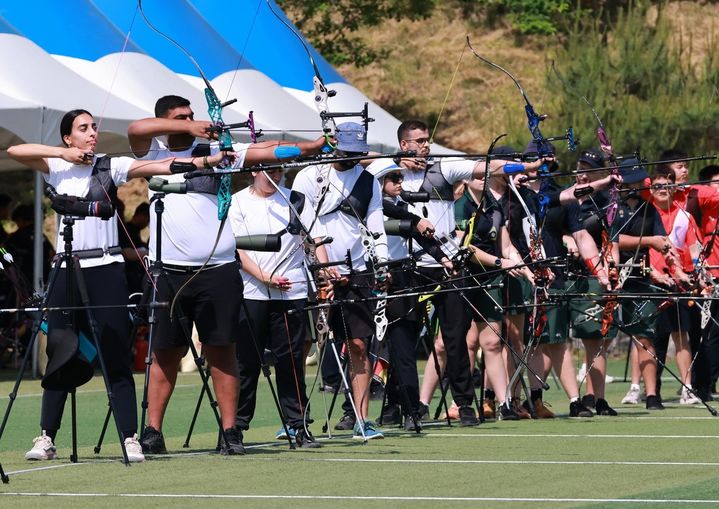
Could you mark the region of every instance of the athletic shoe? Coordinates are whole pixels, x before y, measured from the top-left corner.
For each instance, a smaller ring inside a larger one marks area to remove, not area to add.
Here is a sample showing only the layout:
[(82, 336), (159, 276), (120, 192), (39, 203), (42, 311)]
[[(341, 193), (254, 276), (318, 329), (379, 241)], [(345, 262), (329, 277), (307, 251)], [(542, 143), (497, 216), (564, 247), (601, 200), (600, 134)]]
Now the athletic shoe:
[(496, 418), (496, 400), (487, 398), (485, 398), (483, 404), (483, 411), (485, 419), (492, 419)]
[(387, 426), (400, 425), (402, 422), (401, 415), (401, 411), (399, 405), (388, 405), (383, 408), (381, 417), (377, 420), (381, 422), (381, 426)]
[(570, 410), (569, 417), (575, 417), (588, 418), (593, 417), (592, 411), (585, 406), (582, 401), (578, 400), (570, 402)]
[(512, 406), (508, 406), (507, 404), (500, 404), (499, 420), (503, 420), (516, 421), (521, 419), (516, 413)]
[(142, 432), (139, 441), (141, 445), (143, 453), (148, 454), (162, 454), (167, 453), (163, 435), (161, 432), (150, 426), (146, 426)]
[(335, 430), (342, 431), (352, 430), (354, 428), (356, 421), (356, 417), (352, 414), (344, 414), (339, 421), (334, 427)]
[(679, 403), (682, 405), (691, 405), (701, 403), (701, 399), (698, 398), (693, 392), (689, 392), (686, 387), (682, 387), (682, 392)]
[(353, 439), (365, 440), (378, 439), (383, 439), (384, 435), (376, 429), (376, 425), (370, 421), (365, 421), (364, 426), (364, 435), (360, 430), (359, 423), (355, 424), (354, 429)]
[(631, 386), (629, 390), (621, 401), (621, 404), (631, 404), (635, 405), (640, 403), (641, 397), (641, 391), (639, 386)]
[(304, 430), (306, 429), (302, 428), (295, 431), (294, 429), (291, 430), (291, 434), (295, 439), (297, 446), (301, 448), (318, 448), (322, 447), (322, 444), (316, 440), (309, 430)]
[(523, 407), (519, 404), (518, 400), (511, 400), (512, 407), (515, 414), (519, 416), (520, 419), (531, 419), (532, 417), (529, 411), (528, 411)]
[(420, 402), (419, 404), (417, 413), (420, 420), (421, 421), (425, 421), (429, 420), (429, 406), (425, 404)]
[(618, 414), (614, 409), (609, 406), (607, 401), (603, 398), (599, 398), (596, 402), (595, 410), (597, 415), (608, 416), (617, 416)]
[[(531, 401), (534, 407), (535, 413), (534, 415), (536, 419), (551, 419), (555, 417), (554, 413), (544, 404), (542, 399), (538, 399)], [(522, 406), (529, 412), (529, 405), (528, 401), (525, 401)]]
[(56, 448), (51, 438), (47, 436), (45, 431), (42, 432), (41, 436), (36, 437), (33, 441), (33, 448), (25, 454), (25, 460), (51, 460), (57, 458)]
[(459, 425), (463, 427), (477, 426), (480, 423), (476, 415), (474, 407), (468, 406), (460, 406), (458, 409), (459, 422), (460, 421)]
[(605, 384), (610, 384), (614, 382), (615, 380), (616, 379), (612, 376), (607, 374), (605, 376)]
[(294, 429), (288, 426), (287, 428), (287, 432), (286, 433), (285, 428), (283, 425), (278, 431), (274, 437), (278, 440), (286, 440), (288, 437), (288, 432), (290, 437), (290, 438), (295, 439), (296, 435), (296, 433)]
[(422, 431), (422, 426), (421, 421), (417, 421), (412, 415), (406, 415), (404, 421), (404, 429), (407, 431), (411, 431), (416, 432), (417, 430)]
[(128, 461), (131, 463), (137, 463), (145, 461), (145, 457), (142, 450), (142, 447), (139, 442), (137, 434), (135, 434), (131, 437), (129, 437), (124, 440), (125, 452), (126, 450)]
[(243, 432), (235, 427), (224, 430), (224, 437), (220, 437), (221, 447), (220, 453), (223, 455), (244, 455), (246, 451), (243, 444)]
[(662, 403), (660, 398), (655, 395), (647, 395), (646, 402), (646, 410), (664, 410), (665, 408)]
[(592, 394), (586, 394), (581, 398), (581, 402), (583, 406), (589, 409), (591, 409), (595, 408), (596, 404), (596, 400), (594, 395)]

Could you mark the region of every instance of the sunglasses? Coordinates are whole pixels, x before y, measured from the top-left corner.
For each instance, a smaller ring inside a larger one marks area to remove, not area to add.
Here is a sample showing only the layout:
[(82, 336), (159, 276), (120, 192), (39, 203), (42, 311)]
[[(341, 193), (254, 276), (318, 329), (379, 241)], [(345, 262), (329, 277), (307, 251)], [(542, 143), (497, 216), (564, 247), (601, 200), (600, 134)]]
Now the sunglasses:
[(404, 178), (404, 176), (400, 173), (391, 173), (387, 175), (386, 174), (385, 178), (395, 184), (397, 184), (403, 182)]

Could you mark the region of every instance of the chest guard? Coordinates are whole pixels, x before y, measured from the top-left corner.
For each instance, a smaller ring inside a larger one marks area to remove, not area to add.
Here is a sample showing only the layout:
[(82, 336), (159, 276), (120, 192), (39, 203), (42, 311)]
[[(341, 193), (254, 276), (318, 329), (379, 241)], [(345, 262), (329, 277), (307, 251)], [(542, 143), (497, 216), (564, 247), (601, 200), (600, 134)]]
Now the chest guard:
[(366, 217), (373, 192), (373, 186), (375, 177), (367, 171), (363, 171), (355, 183), (350, 193), (336, 208), (324, 215), (330, 214), (335, 212), (340, 211), (349, 216), (363, 221)]
[(420, 188), (421, 191), (429, 193), (430, 201), (454, 201), (454, 189), (452, 184), (447, 181), (441, 171), (441, 162), (437, 162), (431, 166), (426, 170), (424, 179)]
[[(219, 189), (220, 183), (220, 179), (213, 176), (204, 176), (186, 180), (187, 188), (187, 193), (199, 193), (216, 195)], [(195, 146), (190, 157), (200, 157), (209, 156), (211, 153), (209, 144), (199, 144)]]
[(301, 233), (302, 229), (300, 217), (297, 215), (302, 213), (305, 203), (305, 196), (301, 193), (292, 190), (290, 194), (290, 202), (292, 206), (290, 209), (290, 219), (287, 227), (277, 233), (280, 234), (289, 233), (292, 235), (297, 235)]
[(89, 201), (110, 202), (115, 206), (117, 202), (117, 187), (112, 177), (111, 166), (111, 157), (106, 155), (97, 159), (93, 168), (88, 192), (84, 199)]

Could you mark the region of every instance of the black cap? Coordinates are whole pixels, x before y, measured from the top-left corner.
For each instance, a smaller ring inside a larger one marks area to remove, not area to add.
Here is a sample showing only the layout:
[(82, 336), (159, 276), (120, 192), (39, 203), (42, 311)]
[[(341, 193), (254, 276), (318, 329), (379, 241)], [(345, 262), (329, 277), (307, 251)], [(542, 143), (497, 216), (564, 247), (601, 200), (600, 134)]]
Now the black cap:
[(598, 150), (590, 148), (591, 149), (585, 149), (580, 155), (578, 161), (584, 163), (588, 165), (592, 168), (600, 168), (604, 166), (604, 158), (602, 153)]
[(640, 161), (636, 158), (630, 158), (621, 162), (619, 170), (623, 180), (623, 183), (628, 184), (632, 184), (645, 181), (649, 176), (644, 166), (641, 165)]

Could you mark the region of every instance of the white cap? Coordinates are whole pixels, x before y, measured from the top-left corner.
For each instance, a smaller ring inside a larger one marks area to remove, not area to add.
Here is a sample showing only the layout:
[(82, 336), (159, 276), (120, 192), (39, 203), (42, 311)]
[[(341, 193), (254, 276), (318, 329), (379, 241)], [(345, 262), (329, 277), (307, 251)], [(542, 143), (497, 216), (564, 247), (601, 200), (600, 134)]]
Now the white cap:
[(396, 171), (403, 171), (403, 168), (399, 166), (395, 163), (393, 159), (389, 158), (381, 158), (374, 161), (366, 168), (375, 178), (379, 179), (383, 177), (387, 174)]

